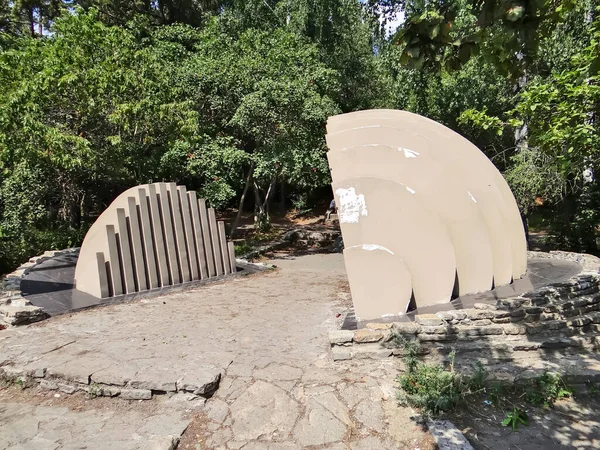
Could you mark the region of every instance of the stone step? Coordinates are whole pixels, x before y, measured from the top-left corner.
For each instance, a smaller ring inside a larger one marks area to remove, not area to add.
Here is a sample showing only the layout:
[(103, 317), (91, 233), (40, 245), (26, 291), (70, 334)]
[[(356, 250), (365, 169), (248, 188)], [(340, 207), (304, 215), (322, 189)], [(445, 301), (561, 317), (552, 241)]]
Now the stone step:
[(11, 303), (0, 306), (0, 318), (7, 324), (11, 326), (28, 324), (46, 319), (49, 316), (40, 308), (24, 302), (15, 303)]

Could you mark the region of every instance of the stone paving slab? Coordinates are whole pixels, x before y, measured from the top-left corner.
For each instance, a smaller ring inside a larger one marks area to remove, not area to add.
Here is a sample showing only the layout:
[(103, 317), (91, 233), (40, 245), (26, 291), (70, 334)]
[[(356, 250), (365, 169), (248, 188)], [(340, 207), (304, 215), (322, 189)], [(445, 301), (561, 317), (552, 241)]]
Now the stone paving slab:
[(135, 411), (96, 410), (74, 411), (67, 407), (4, 402), (0, 403), (0, 449), (21, 450), (92, 449), (97, 450), (112, 449), (135, 450), (170, 450), (176, 447), (181, 435), (189, 424), (189, 419), (184, 418), (181, 414), (173, 411), (151, 414)]
[[(328, 331), (339, 325), (337, 316), (348, 308), (348, 290), (342, 254), (331, 254), (272, 261), (280, 267), (277, 271), (252, 275), (161, 297), (55, 317), (42, 323), (0, 332), (0, 366), (17, 377), (25, 371), (45, 376), (44, 383), (56, 383), (58, 395), (64, 395), (64, 380), (93, 391), (101, 384), (109, 396), (114, 388), (130, 398), (147, 393), (162, 394), (147, 402), (164, 401), (157, 414), (170, 402), (169, 411), (181, 412), (197, 406), (199, 416), (193, 422), (198, 431), (183, 435), (180, 449), (297, 449), (309, 446), (332, 449), (427, 449), (428, 434), (419, 429), (410, 418), (412, 411), (398, 407), (393, 382), (400, 368), (396, 360), (333, 363), (329, 352)], [(199, 390), (216, 373), (220, 374), (219, 387), (205, 405)], [(131, 416), (123, 419), (123, 434), (129, 436), (137, 432), (147, 419)], [(130, 448), (114, 434), (104, 444), (113, 443), (112, 448)], [(77, 435), (79, 427), (74, 423), (65, 427)], [(117, 398), (100, 401), (128, 403)], [(60, 417), (63, 410), (48, 413)], [(36, 436), (30, 436), (23, 442), (31, 442)]]

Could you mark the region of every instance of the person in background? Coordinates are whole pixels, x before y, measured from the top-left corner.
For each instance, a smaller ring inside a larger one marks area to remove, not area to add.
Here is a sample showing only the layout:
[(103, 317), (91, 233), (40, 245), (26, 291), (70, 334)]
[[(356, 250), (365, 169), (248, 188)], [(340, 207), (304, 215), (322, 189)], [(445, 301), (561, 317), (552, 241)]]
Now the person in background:
[(335, 199), (331, 199), (333, 200), (330, 202), (329, 208), (326, 212), (325, 219), (327, 221), (331, 220), (330, 219), (331, 214), (335, 213), (336, 211)]

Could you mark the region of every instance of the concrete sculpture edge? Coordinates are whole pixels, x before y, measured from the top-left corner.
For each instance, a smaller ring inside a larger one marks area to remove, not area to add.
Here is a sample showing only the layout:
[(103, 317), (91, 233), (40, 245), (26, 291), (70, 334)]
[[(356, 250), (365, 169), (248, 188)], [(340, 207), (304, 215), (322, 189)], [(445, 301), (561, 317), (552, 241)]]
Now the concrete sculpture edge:
[(196, 198), (196, 193), (174, 183), (154, 183), (131, 188), (119, 195), (98, 218), (87, 233), (82, 244), (75, 272), (75, 289), (100, 298), (111, 297), (230, 274), (236, 272), (234, 246), (226, 241), (224, 222), (216, 222), (214, 209), (206, 207), (206, 201)]
[[(509, 283), (525, 274), (527, 261), (525, 234), (516, 202), (505, 180), (489, 159), (475, 146), (457, 133), (434, 121), (406, 111), (386, 110), (367, 110), (330, 117), (327, 124), (328, 159), (345, 248), (344, 254), (356, 315), (361, 321), (404, 314), (412, 301), (419, 307), (442, 305), (456, 296), (485, 291)], [(388, 273), (387, 282), (380, 276)]]

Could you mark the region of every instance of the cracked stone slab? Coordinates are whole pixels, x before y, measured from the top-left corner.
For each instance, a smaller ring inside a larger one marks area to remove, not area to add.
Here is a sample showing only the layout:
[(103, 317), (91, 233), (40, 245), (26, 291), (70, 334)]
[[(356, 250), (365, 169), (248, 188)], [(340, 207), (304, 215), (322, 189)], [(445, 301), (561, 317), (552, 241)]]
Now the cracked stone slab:
[(232, 428), (235, 440), (253, 440), (263, 436), (270, 436), (274, 433), (281, 435), (287, 435), (292, 429), (300, 412), (298, 404), (288, 396), (286, 392), (273, 384), (258, 380), (252, 385), (231, 404), (230, 409), (233, 423)]
[(3, 402), (0, 408), (0, 448), (45, 450), (86, 448), (91, 449), (123, 449), (166, 450), (174, 449), (189, 422), (182, 415), (170, 410), (165, 410), (158, 414), (149, 417), (143, 413), (134, 410), (116, 411), (102, 409), (98, 410), (74, 411), (65, 407), (41, 406), (26, 404), (7, 403)]
[(176, 382), (177, 389), (193, 393), (197, 395), (205, 395), (214, 392), (218, 387), (221, 377), (221, 371), (218, 369), (201, 369), (185, 375)]
[(229, 413), (229, 407), (227, 403), (222, 400), (218, 398), (213, 398), (208, 401), (206, 405), (205, 412), (206, 416), (212, 421), (218, 423), (223, 423), (223, 422)]
[(302, 369), (294, 367), (288, 365), (272, 363), (260, 369), (254, 370), (254, 378), (261, 379), (268, 381), (294, 381), (301, 378), (303, 373)]
[[(342, 440), (346, 433), (349, 427), (342, 421), (351, 420), (343, 413), (343, 409), (339, 408), (331, 398), (321, 399), (321, 403), (314, 398), (310, 398), (307, 403), (306, 413), (299, 422), (294, 430), (294, 439), (303, 446), (313, 446), (329, 444)], [(343, 416), (341, 420), (335, 414)]]
[(381, 404), (378, 402), (374, 402), (366, 400), (359, 403), (356, 407), (354, 413), (355, 418), (366, 427), (371, 429), (379, 433), (383, 432), (385, 427), (384, 418), (384, 413)]

